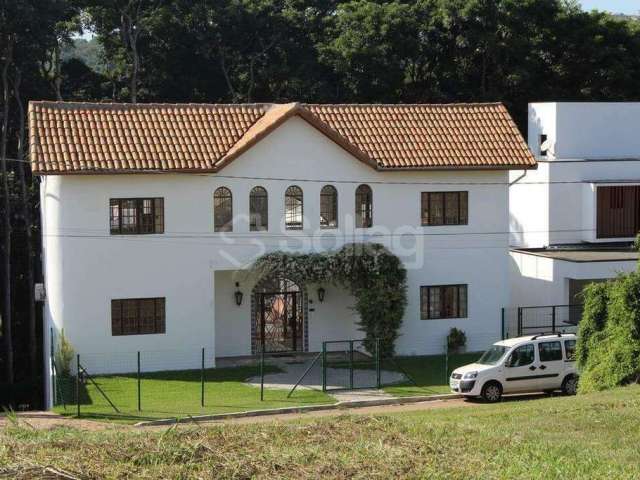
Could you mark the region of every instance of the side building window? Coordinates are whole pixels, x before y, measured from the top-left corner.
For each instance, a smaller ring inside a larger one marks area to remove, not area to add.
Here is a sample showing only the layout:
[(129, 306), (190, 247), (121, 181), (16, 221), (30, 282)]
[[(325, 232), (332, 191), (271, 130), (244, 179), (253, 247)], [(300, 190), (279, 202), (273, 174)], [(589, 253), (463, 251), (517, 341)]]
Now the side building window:
[(430, 319), (463, 318), (467, 318), (467, 285), (446, 285), (442, 286), (421, 286), (421, 319), (425, 320)]
[(266, 189), (260, 186), (255, 186), (250, 193), (250, 231), (268, 231), (268, 195)]
[(289, 230), (299, 230), (303, 229), (303, 192), (301, 188), (297, 186), (289, 186), (285, 193), (285, 228)]
[(368, 228), (372, 227), (372, 207), (373, 201), (372, 190), (370, 186), (364, 184), (357, 187), (355, 195), (355, 205), (356, 227), (359, 228)]
[(139, 299), (115, 299), (111, 300), (111, 323), (113, 336), (152, 334), (165, 334), (165, 298), (141, 298)]
[(214, 232), (231, 232), (233, 229), (232, 192), (226, 187), (218, 187), (214, 193)]
[(110, 233), (114, 235), (137, 234), (153, 234), (164, 233), (164, 202), (163, 198), (116, 198), (110, 200)]
[(463, 225), (468, 224), (468, 191), (460, 191), (458, 192), (422, 192), (421, 199), (422, 221), (422, 226)]
[(337, 228), (338, 224), (338, 194), (336, 188), (330, 185), (326, 185), (321, 189), (320, 196), (320, 228)]

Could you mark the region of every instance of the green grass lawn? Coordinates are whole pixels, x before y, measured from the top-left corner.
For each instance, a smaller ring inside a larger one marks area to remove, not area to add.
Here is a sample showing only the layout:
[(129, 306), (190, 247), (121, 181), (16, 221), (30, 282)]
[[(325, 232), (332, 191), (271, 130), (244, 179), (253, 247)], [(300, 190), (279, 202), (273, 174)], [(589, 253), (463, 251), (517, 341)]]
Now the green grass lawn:
[(398, 396), (427, 395), (445, 393), (451, 393), (447, 382), (452, 371), (460, 366), (474, 362), (481, 356), (482, 352), (469, 352), (471, 353), (450, 354), (447, 362), (444, 355), (399, 357), (392, 362), (385, 362), (382, 367), (384, 369), (404, 371), (416, 384), (409, 382), (399, 385), (385, 386), (384, 390), (389, 393)]
[[(211, 368), (205, 371), (205, 406), (201, 408), (201, 370), (144, 373), (141, 382), (141, 411), (137, 411), (137, 379), (135, 374), (102, 376), (93, 377), (96, 383), (122, 413), (116, 413), (96, 387), (90, 381), (83, 385), (80, 396), (82, 417), (124, 422), (135, 422), (147, 419), (185, 417), (195, 415), (223, 413), (282, 407), (334, 403), (333, 398), (321, 392), (305, 389), (297, 389), (291, 398), (287, 398), (288, 391), (276, 389), (265, 389), (264, 401), (260, 401), (260, 389), (243, 383), (246, 379), (256, 375), (257, 371), (256, 367)], [(76, 415), (75, 394), (67, 396), (71, 402), (65, 406), (59, 405), (54, 410), (65, 415)], [(264, 373), (278, 372), (277, 367), (267, 366)], [(67, 389), (73, 391), (75, 386), (70, 384)]]
[(48, 465), (67, 471), (77, 478), (292, 478), (384, 479), (391, 478), (470, 479), (640, 479), (638, 448), (640, 444), (640, 385), (600, 393), (568, 397), (546, 397), (524, 401), (506, 401), (494, 405), (480, 404), (389, 415), (363, 416), (347, 415), (329, 418), (311, 418), (287, 423), (241, 424), (206, 426), (186, 425), (158, 430), (144, 430), (125, 428), (94, 432), (66, 428), (35, 430), (27, 426), (11, 425), (0, 431), (0, 477), (26, 478), (40, 466)]

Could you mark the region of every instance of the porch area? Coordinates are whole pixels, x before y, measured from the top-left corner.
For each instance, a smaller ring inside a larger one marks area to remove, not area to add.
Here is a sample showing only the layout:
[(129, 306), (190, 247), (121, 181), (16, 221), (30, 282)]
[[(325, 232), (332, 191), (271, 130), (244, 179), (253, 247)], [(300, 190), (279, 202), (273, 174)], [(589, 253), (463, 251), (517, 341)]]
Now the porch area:
[(304, 359), (306, 354), (321, 351), (323, 341), (346, 338), (358, 338), (362, 336), (356, 324), (358, 316), (353, 310), (354, 298), (345, 290), (329, 284), (305, 284), (286, 277), (260, 280), (241, 270), (229, 271), (215, 271), (214, 276), (214, 309), (216, 366), (226, 366), (252, 363), (261, 352), (286, 355), (292, 358)]

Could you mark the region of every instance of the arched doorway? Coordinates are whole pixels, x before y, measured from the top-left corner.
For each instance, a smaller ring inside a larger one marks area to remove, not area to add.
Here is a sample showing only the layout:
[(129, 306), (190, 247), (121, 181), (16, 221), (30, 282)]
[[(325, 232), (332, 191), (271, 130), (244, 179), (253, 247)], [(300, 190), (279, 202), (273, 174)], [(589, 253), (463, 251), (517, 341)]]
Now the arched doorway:
[(306, 299), (303, 291), (298, 284), (285, 277), (277, 277), (262, 281), (255, 287), (253, 293), (252, 344), (254, 353), (299, 352), (305, 351), (305, 314), (306, 310), (305, 305)]

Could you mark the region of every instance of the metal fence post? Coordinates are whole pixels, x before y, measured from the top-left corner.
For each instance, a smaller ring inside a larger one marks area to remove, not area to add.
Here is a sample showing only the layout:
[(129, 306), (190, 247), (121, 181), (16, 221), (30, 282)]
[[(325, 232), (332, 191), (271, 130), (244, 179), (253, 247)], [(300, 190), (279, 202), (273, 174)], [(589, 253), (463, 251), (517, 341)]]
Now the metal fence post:
[(204, 407), (205, 399), (205, 349), (203, 346), (202, 350), (201, 361), (201, 407)]
[(261, 351), (260, 372), (261, 381), (260, 394), (260, 400), (264, 402), (264, 353), (265, 355), (264, 348), (264, 344)]
[(138, 411), (141, 411), (141, 368), (140, 351), (138, 351), (137, 354), (137, 407)]
[(80, 417), (81, 413), (80, 408), (80, 354), (77, 354), (77, 359), (76, 357), (77, 362), (76, 379), (76, 393), (77, 413), (77, 417)]
[(501, 309), (501, 322), (502, 320), (501, 327), (501, 337), (504, 341), (505, 337), (505, 309), (503, 306)]
[(327, 358), (326, 351), (326, 342), (323, 342), (322, 347), (322, 392), (326, 392), (327, 388), (326, 367), (326, 356)]
[(349, 369), (350, 373), (349, 384), (350, 390), (353, 390), (354, 370), (353, 359), (354, 350), (353, 352), (353, 345), (354, 341), (352, 340), (348, 343), (350, 344), (349, 357)]
[(381, 387), (381, 379), (380, 358), (380, 342), (379, 338), (376, 338), (376, 386), (379, 390)]
[(552, 306), (552, 332), (555, 333), (556, 329), (556, 305)]
[(523, 321), (522, 307), (518, 307), (517, 313), (518, 331), (518, 336), (522, 336), (522, 319)]
[(50, 331), (50, 368), (51, 388), (51, 392), (52, 406), (57, 405), (58, 401), (57, 389), (56, 380), (57, 373), (55, 363), (55, 357), (54, 336), (53, 329), (51, 326)]

